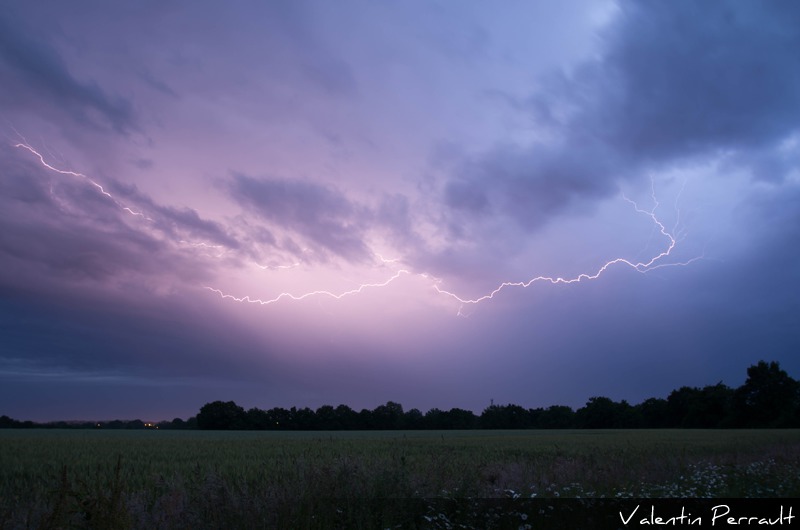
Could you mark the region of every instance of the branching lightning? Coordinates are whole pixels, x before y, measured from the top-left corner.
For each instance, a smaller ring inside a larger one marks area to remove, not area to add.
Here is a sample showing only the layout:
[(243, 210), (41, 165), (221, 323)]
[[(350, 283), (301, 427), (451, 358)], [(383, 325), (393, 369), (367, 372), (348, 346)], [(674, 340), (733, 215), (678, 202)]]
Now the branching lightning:
[[(686, 266), (703, 257), (702, 255), (680, 262), (663, 263), (664, 259), (671, 255), (679, 241), (674, 234), (675, 230), (670, 232), (656, 214), (656, 209), (660, 207), (653, 189), (651, 193), (654, 205), (651, 210), (645, 210), (639, 207), (637, 203), (623, 195), (623, 199), (632, 205), (635, 211), (650, 218), (660, 235), (664, 237), (667, 243), (664, 249), (645, 261), (634, 261), (623, 257), (615, 258), (606, 262), (593, 272), (580, 274), (570, 278), (546, 276), (538, 276), (525, 281), (510, 281), (501, 283), (498, 287), (484, 295), (474, 298), (466, 298), (441, 287), (442, 280), (432, 277), (426, 273), (416, 273), (416, 275), (432, 282), (432, 287), (437, 293), (457, 301), (460, 305), (458, 315), (464, 316), (462, 310), (465, 305), (475, 305), (493, 298), (505, 289), (514, 287), (527, 288), (538, 282), (547, 282), (553, 284), (568, 284), (597, 279), (610, 268), (616, 265), (626, 266), (640, 273), (645, 273), (659, 268), (677, 266)], [(216, 293), (222, 298), (238, 302), (267, 305), (276, 303), (284, 299), (301, 300), (314, 296), (326, 296), (337, 299), (360, 293), (365, 289), (385, 287), (404, 274), (412, 275), (411, 271), (404, 269), (398, 271), (385, 282), (362, 284), (357, 288), (337, 294), (326, 290), (317, 290), (298, 295), (286, 292), (269, 299), (254, 298), (248, 295), (239, 297), (225, 293), (219, 289), (210, 287), (204, 288)], [(387, 259), (376, 253), (377, 258), (384, 264), (399, 262), (399, 259)]]
[(490, 292), (477, 298), (464, 298), (452, 292), (439, 287), (440, 282), (436, 282), (433, 287), (437, 292), (453, 299), (464, 305), (474, 305), (492, 298), (505, 289), (512, 287), (529, 288), (533, 283), (542, 282), (554, 284), (572, 284), (587, 280), (594, 280), (598, 278), (611, 267), (615, 265), (623, 265), (631, 268), (640, 273), (645, 273), (663, 267), (684, 266), (704, 257), (697, 256), (683, 262), (659, 263), (671, 254), (678, 241), (673, 234), (666, 229), (664, 225), (657, 217), (655, 212), (659, 205), (654, 192), (652, 192), (652, 198), (655, 206), (650, 210), (643, 210), (633, 201), (623, 195), (623, 199), (632, 205), (636, 211), (649, 217), (662, 236), (668, 241), (667, 248), (646, 261), (635, 262), (621, 257), (612, 259), (603, 264), (594, 273), (582, 273), (576, 276), (569, 278), (546, 276), (538, 276), (525, 281), (510, 282), (503, 282)]
[(14, 144), (14, 148), (19, 148), (26, 149), (36, 157), (45, 168), (57, 173), (83, 179), (98, 190), (99, 192), (110, 200), (117, 206), (124, 211), (134, 216), (140, 217), (149, 221), (154, 221), (149, 217), (147, 217), (144, 213), (136, 211), (120, 202), (99, 183), (86, 175), (82, 173), (57, 168), (51, 165), (45, 160), (44, 156), (35, 149), (23, 138), (23, 142)]
[[(647, 260), (638, 261), (620, 257), (609, 260), (592, 272), (585, 272), (569, 278), (549, 276), (537, 276), (524, 281), (505, 281), (486, 294), (473, 298), (466, 297), (441, 287), (442, 280), (431, 276), (424, 272), (415, 273), (408, 269), (398, 269), (386, 280), (374, 283), (363, 283), (352, 289), (336, 293), (329, 290), (316, 290), (298, 294), (283, 292), (272, 298), (266, 299), (253, 297), (249, 295), (237, 296), (227, 293), (215, 287), (205, 286), (204, 289), (215, 293), (223, 299), (243, 303), (266, 305), (274, 304), (284, 300), (300, 301), (313, 297), (328, 297), (335, 300), (360, 294), (366, 290), (385, 288), (403, 275), (419, 276), (429, 282), (435, 292), (460, 303), (458, 314), (463, 316), (462, 307), (469, 305), (473, 306), (493, 298), (504, 290), (511, 288), (527, 288), (536, 283), (543, 282), (553, 284), (570, 284), (597, 279), (610, 268), (617, 265), (629, 267), (637, 272), (644, 273), (665, 267), (686, 266), (704, 256), (697, 256), (685, 261), (677, 262), (664, 262), (672, 253), (679, 241), (678, 230), (680, 214), (676, 199), (675, 209), (676, 221), (672, 231), (668, 230), (656, 214), (659, 204), (653, 187), (651, 185), (651, 195), (654, 206), (649, 210), (641, 209), (637, 203), (623, 195), (623, 199), (632, 205), (635, 211), (650, 218), (657, 233), (665, 240), (666, 246)], [(48, 163), (42, 154), (35, 149), (23, 138), (22, 142), (14, 144), (15, 148), (24, 149), (34, 155), (45, 168), (56, 173), (85, 180), (126, 213), (151, 221), (154, 221), (141, 212), (136, 211), (120, 202), (99, 183), (82, 173), (57, 168)], [(221, 258), (227, 251), (225, 247), (202, 242), (196, 243), (180, 239), (179, 243), (187, 247), (198, 248), (219, 253), (214, 257)], [(300, 262), (278, 266), (269, 266), (253, 262), (253, 264), (263, 270), (291, 269), (299, 266)], [(384, 265), (401, 263), (401, 259), (387, 259), (376, 252), (375, 257)]]

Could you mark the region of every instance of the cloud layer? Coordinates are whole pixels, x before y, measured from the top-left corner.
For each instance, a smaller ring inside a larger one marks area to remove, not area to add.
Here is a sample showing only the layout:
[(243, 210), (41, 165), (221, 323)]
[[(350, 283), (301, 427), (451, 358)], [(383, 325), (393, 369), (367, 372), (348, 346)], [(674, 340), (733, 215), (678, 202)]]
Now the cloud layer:
[[(246, 406), (346, 404), (373, 407), (390, 399), (414, 408), (482, 408), (492, 399), (532, 406), (579, 405), (594, 394), (635, 401), (684, 385), (737, 384), (748, 363), (776, 359), (796, 377), (798, 362), (797, 250), (800, 81), (800, 10), (792, 4), (579, 2), (563, 7), (511, 3), (503, 13), (477, 2), (440, 5), (300, 2), (287, 6), (158, 6), (95, 6), (84, 17), (57, 3), (13, 7), (0, 17), (0, 109), (5, 139), (0, 151), (0, 310), (6, 323), (0, 347), (0, 403), (11, 403), (2, 413), (22, 418), (57, 419), (129, 413), (157, 419), (193, 414), (206, 400), (235, 398)], [(506, 288), (477, 305), (457, 302), (487, 296), (503, 282), (525, 282), (538, 276), (573, 278), (602, 271), (597, 280)], [(601, 268), (616, 258), (643, 262), (671, 249), (647, 274), (621, 264)]]

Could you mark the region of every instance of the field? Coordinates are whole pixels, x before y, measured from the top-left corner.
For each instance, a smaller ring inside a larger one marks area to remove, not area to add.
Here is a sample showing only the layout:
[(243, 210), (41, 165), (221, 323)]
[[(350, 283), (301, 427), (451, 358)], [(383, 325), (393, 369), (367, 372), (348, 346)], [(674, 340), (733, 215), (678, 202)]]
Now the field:
[[(379, 528), (447, 528), (488, 526), (469, 503), (488, 498), (503, 499), (717, 497), (800, 497), (800, 430), (432, 431), (318, 432), (279, 432), (51, 430), (0, 430), (0, 528)], [(527, 515), (517, 511), (513, 523), (524, 528)]]

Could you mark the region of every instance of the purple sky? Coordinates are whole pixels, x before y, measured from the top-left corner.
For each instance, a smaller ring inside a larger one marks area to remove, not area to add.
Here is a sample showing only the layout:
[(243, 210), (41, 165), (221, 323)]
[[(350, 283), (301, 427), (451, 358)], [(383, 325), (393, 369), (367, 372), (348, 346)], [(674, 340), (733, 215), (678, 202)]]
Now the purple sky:
[(246, 408), (336, 405), (371, 408), (390, 400), (421, 409), (460, 407), (480, 411), (492, 401), (533, 407), (560, 404), (578, 407), (597, 395), (637, 403), (684, 385), (742, 384), (747, 367), (761, 359), (778, 361), (794, 378), (800, 375), (800, 10), (794, 2), (602, 2), (588, 0), (564, 2), (390, 2), (135, 2), (10, 2), (0, 14), (0, 413), (31, 420), (189, 417), (209, 400), (233, 400)]

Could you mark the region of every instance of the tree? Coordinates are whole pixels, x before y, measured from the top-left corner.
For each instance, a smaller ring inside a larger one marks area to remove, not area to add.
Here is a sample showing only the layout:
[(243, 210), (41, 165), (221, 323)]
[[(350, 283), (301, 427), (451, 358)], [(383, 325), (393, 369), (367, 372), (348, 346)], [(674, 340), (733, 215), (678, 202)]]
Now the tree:
[(19, 427), (20, 422), (9, 417), (5, 415), (0, 416), (0, 428), (10, 428)]
[(307, 406), (299, 409), (293, 407), (289, 410), (292, 414), (294, 429), (301, 430), (312, 430), (316, 428), (317, 420), (315, 412)]
[(580, 409), (576, 412), (576, 420), (579, 428), (621, 428), (630, 427), (634, 416), (633, 415), (632, 407), (624, 400), (619, 403), (615, 402), (607, 397), (598, 396), (590, 398), (584, 407)]
[(342, 426), (338, 420), (336, 411), (332, 405), (325, 405), (318, 408), (315, 413), (317, 422), (316, 430), (337, 430), (342, 429)]
[(565, 429), (574, 427), (575, 417), (575, 413), (571, 407), (562, 405), (553, 405), (544, 410), (540, 409), (535, 411), (534, 422), (534, 426), (538, 428), (549, 429)]
[(372, 412), (372, 420), (374, 428), (381, 429), (400, 429), (404, 427), (403, 424), (404, 415), (403, 408), (401, 404), (390, 401), (375, 408)]
[(509, 404), (504, 406), (492, 405), (483, 410), (479, 420), (481, 428), (488, 429), (522, 429), (531, 427), (530, 415), (527, 410), (518, 405)]
[(689, 409), (683, 421), (683, 426), (693, 428), (711, 428), (727, 426), (731, 413), (733, 394), (733, 390), (721, 382), (716, 385), (709, 385), (696, 392), (689, 404)]
[(420, 410), (415, 408), (413, 408), (405, 412), (403, 420), (404, 428), (409, 429), (415, 430), (423, 428), (424, 422), (424, 418)]
[(659, 428), (667, 426), (668, 404), (665, 399), (657, 398), (649, 398), (635, 407), (637, 409), (640, 426), (644, 428)]
[(693, 403), (697, 400), (698, 389), (692, 387), (684, 386), (671, 392), (667, 398), (667, 410), (666, 427), (685, 427), (684, 422), (688, 415)]
[(768, 363), (762, 360), (747, 369), (748, 378), (744, 384), (734, 392), (734, 412), (738, 425), (750, 427), (788, 427), (794, 425), (798, 407), (800, 403), (798, 382), (792, 378), (783, 370), (777, 362)]
[(224, 430), (243, 429), (246, 425), (245, 410), (232, 401), (226, 402), (218, 401), (214, 401), (203, 406), (197, 416), (197, 425), (199, 429)]
[(360, 428), (359, 423), (359, 417), (358, 413), (348, 406), (343, 404), (341, 404), (336, 407), (335, 412), (338, 423), (345, 429), (355, 429)]
[(274, 407), (266, 412), (268, 416), (270, 428), (277, 430), (288, 430), (293, 428), (292, 424), (292, 417), (290, 411), (287, 410), (281, 407)]
[(443, 429), (443, 421), (442, 417), (444, 413), (440, 409), (436, 408), (432, 408), (427, 411), (424, 416), (423, 420), (425, 428), (434, 430), (437, 429)]
[(274, 428), (274, 425), (271, 423), (269, 414), (265, 411), (257, 408), (251, 408), (246, 412), (245, 417), (247, 429), (256, 430), (266, 430)]
[(458, 408), (452, 408), (447, 412), (442, 414), (445, 424), (442, 428), (455, 429), (472, 429), (476, 427), (478, 419), (472, 411)]
[(187, 423), (182, 418), (177, 417), (172, 420), (164, 420), (156, 423), (156, 428), (160, 430), (183, 430), (187, 428)]

